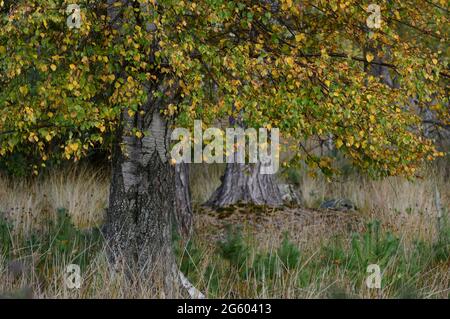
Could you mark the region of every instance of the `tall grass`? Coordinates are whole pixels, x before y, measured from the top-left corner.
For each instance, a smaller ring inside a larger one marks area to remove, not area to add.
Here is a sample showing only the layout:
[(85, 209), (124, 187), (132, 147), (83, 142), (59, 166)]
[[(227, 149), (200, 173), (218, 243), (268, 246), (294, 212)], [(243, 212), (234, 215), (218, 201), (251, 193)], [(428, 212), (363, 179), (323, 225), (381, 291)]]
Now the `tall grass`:
[[(392, 178), (381, 181), (373, 181), (353, 175), (344, 181), (328, 183), (323, 179), (312, 179), (300, 172), (295, 173), (306, 207), (315, 208), (324, 198), (345, 197), (354, 201), (361, 210), (355, 215), (341, 213), (323, 213), (305, 208), (288, 209), (252, 219), (253, 222), (238, 224), (232, 219), (218, 219), (213, 213), (195, 212), (195, 233), (186, 247), (179, 242), (174, 243), (181, 269), (197, 287), (209, 297), (234, 298), (347, 298), (358, 297), (384, 298), (401, 297), (448, 298), (450, 291), (450, 229), (447, 221), (438, 231), (436, 209), (434, 205), (434, 185), (438, 186), (442, 196), (442, 205), (446, 214), (450, 197), (448, 185), (441, 171), (433, 170), (422, 179), (414, 181)], [(148, 282), (142, 281), (131, 283), (123, 273), (110, 271), (106, 256), (103, 239), (99, 230), (107, 207), (109, 176), (103, 172), (84, 167), (75, 167), (30, 180), (12, 180), (6, 177), (0, 178), (0, 295), (43, 298), (49, 297), (62, 298), (146, 298), (163, 296)], [(193, 200), (196, 206), (207, 199), (219, 184), (223, 167), (217, 165), (212, 167), (195, 165), (191, 173)], [(64, 283), (65, 267), (71, 263), (80, 264), (82, 271), (82, 287), (71, 291)], [(378, 263), (382, 271), (382, 289), (368, 289), (365, 284), (367, 264)]]

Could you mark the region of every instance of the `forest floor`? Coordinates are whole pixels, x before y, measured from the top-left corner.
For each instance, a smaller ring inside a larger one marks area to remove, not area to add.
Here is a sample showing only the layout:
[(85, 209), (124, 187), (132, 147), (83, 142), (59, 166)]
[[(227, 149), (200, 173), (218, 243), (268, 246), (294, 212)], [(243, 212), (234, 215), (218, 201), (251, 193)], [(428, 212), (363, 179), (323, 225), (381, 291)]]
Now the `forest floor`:
[(272, 208), (250, 205), (241, 205), (233, 207), (227, 207), (226, 209), (216, 210), (208, 208), (197, 208), (195, 218), (196, 229), (201, 230), (205, 240), (211, 242), (222, 241), (226, 239), (227, 233), (230, 227), (235, 227), (239, 228), (248, 235), (255, 238), (258, 242), (264, 242), (267, 238), (267, 234), (279, 234), (279, 236), (271, 237), (271, 241), (281, 239), (284, 233), (288, 233), (292, 239), (299, 242), (311, 240), (310, 236), (316, 234), (325, 232), (331, 235), (343, 232), (356, 232), (361, 231), (364, 227), (364, 220), (357, 211), (335, 211), (323, 209), (315, 209), (298, 206), (287, 206), (280, 208)]

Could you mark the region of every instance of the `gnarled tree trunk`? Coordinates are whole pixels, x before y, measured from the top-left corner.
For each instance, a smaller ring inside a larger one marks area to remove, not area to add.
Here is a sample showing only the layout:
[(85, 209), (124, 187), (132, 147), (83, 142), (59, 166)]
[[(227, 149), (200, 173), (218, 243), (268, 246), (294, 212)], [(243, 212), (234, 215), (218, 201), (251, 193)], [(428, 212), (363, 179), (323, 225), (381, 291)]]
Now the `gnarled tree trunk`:
[(223, 207), (239, 203), (250, 203), (260, 205), (274, 206), (274, 207), (282, 205), (282, 197), (276, 182), (275, 174), (261, 174), (260, 169), (261, 163), (251, 164), (228, 163), (226, 167), (224, 175), (221, 179), (222, 183), (205, 205), (215, 207)]
[[(227, 163), (224, 174), (221, 178), (221, 184), (211, 197), (204, 205), (215, 208), (228, 206), (240, 203), (250, 203), (258, 205), (264, 205), (276, 207), (283, 204), (282, 196), (277, 184), (275, 174), (262, 174), (260, 169), (262, 164), (260, 161), (255, 164), (243, 164), (238, 162), (235, 153), (234, 163)], [(240, 128), (245, 126), (241, 119), (235, 119), (230, 116), (229, 121), (231, 126), (238, 125)]]

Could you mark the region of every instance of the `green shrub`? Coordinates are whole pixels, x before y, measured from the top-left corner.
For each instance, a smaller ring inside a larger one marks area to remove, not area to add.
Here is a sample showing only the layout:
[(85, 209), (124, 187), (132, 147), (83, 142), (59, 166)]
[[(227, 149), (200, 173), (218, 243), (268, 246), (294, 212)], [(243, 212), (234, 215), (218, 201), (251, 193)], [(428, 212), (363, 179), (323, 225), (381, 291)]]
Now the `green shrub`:
[(364, 271), (369, 264), (377, 264), (381, 267), (385, 266), (388, 262), (398, 251), (400, 247), (400, 239), (388, 232), (383, 234), (380, 229), (380, 221), (372, 221), (367, 226), (367, 230), (362, 234), (354, 234), (351, 243), (351, 254), (348, 261), (350, 267), (358, 271)]
[(273, 278), (275, 274), (279, 272), (280, 268), (279, 266), (280, 264), (278, 258), (276, 254), (266, 253), (257, 253), (252, 266), (252, 272), (256, 278), (260, 280), (263, 279), (268, 279)]
[[(14, 259), (34, 255), (40, 256), (35, 265), (41, 272), (52, 271), (53, 265), (58, 264), (71, 263), (78, 264), (82, 269), (86, 267), (102, 246), (102, 236), (99, 228), (94, 228), (89, 231), (81, 231), (75, 227), (65, 209), (59, 209), (57, 213), (57, 217), (56, 221), (50, 219), (45, 222), (46, 228), (40, 231), (33, 230), (28, 234), (19, 234), (11, 239), (10, 233), (12, 230), (12, 226), (7, 224), (4, 219), (0, 222), (0, 247), (3, 247), (2, 252), (4, 259), (7, 261)], [(14, 241), (15, 248), (13, 251), (11, 241)], [(43, 276), (43, 278), (51, 278), (50, 273), (49, 276)]]
[(249, 249), (245, 243), (242, 236), (241, 232), (239, 228), (233, 228), (229, 225), (227, 228), (227, 236), (225, 241), (219, 243), (218, 247), (220, 255), (226, 260), (228, 260), (231, 266), (239, 270), (244, 270), (247, 261), (249, 256)]
[(284, 233), (284, 237), (280, 247), (278, 249), (277, 253), (280, 260), (283, 264), (285, 268), (290, 269), (295, 269), (298, 265), (300, 261), (300, 252), (297, 246), (290, 242), (288, 235), (288, 233)]

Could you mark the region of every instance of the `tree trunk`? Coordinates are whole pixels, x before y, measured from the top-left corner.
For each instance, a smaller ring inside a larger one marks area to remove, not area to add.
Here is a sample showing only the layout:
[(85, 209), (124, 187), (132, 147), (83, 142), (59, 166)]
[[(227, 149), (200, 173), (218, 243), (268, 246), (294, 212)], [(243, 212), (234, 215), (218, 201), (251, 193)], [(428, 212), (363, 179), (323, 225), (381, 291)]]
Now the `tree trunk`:
[[(240, 203), (250, 203), (258, 205), (264, 205), (276, 207), (283, 204), (282, 196), (277, 184), (276, 179), (274, 174), (260, 174), (261, 162), (254, 164), (227, 163), (224, 175), (221, 178), (221, 184), (211, 197), (204, 205), (215, 208), (228, 206)], [(236, 119), (230, 116), (229, 120), (230, 126), (246, 127), (241, 118)]]
[[(123, 270), (133, 278), (151, 280), (154, 287), (161, 287), (164, 295), (170, 297), (180, 296), (185, 291), (178, 291), (182, 288), (193, 297), (204, 296), (194, 288), (178, 269), (172, 247), (172, 221), (176, 220), (185, 234), (190, 232), (192, 214), (188, 184), (188, 174), (187, 167), (183, 165), (176, 167), (169, 162), (169, 148), (171, 132), (169, 124), (159, 113), (169, 104), (174, 101), (175, 92), (164, 86), (162, 76), (161, 81), (150, 85), (148, 102), (131, 117), (127, 109), (123, 110), (113, 151), (112, 176), (110, 191), (110, 204), (108, 209), (105, 227), (109, 258), (115, 270)], [(114, 28), (120, 29), (122, 22), (120, 9), (113, 5), (118, 0), (108, 0), (108, 15), (111, 19)], [(154, 25), (149, 24), (145, 27), (149, 33), (154, 29)], [(144, 138), (137, 137), (135, 130), (143, 132)], [(154, 91), (162, 93), (162, 97), (155, 98)], [(121, 1), (126, 5), (131, 5), (126, 1)], [(155, 51), (157, 46), (155, 40)]]
[[(170, 130), (156, 108), (150, 117), (146, 119), (138, 115), (131, 119), (124, 111), (123, 120), (123, 125), (119, 132), (118, 142), (114, 148), (112, 179), (110, 197), (110, 204), (107, 215), (106, 230), (110, 258), (114, 266), (125, 266), (128, 271), (138, 271), (146, 276), (150, 274), (160, 274), (167, 292), (172, 293), (172, 288), (177, 281), (176, 264), (172, 250), (171, 231), (171, 220), (175, 210), (175, 167), (167, 161), (167, 149)], [(140, 139), (131, 134), (131, 129), (136, 128), (150, 130), (150, 135)]]
[(278, 206), (283, 205), (282, 197), (276, 182), (275, 174), (260, 174), (260, 163), (256, 164), (250, 164), (228, 163), (224, 175), (221, 179), (222, 183), (205, 205), (212, 207), (223, 207), (239, 203), (250, 203), (259, 205)]

